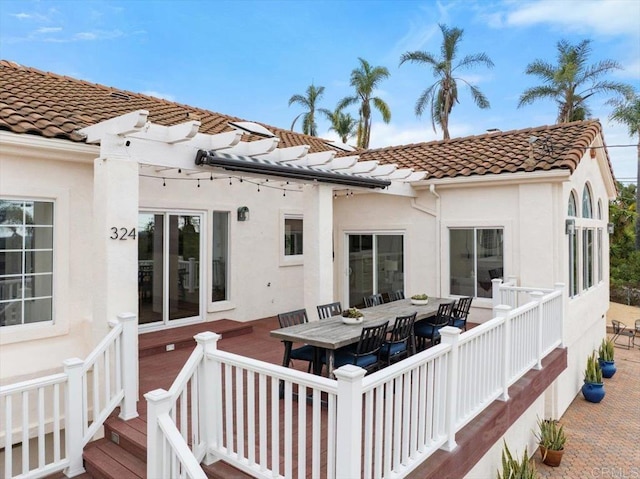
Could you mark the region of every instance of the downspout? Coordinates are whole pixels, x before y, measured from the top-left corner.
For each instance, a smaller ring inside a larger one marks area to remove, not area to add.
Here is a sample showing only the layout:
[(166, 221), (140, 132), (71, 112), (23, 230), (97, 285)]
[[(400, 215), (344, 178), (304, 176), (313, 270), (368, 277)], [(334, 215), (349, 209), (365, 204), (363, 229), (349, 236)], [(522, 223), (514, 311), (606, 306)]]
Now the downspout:
[(441, 205), (441, 196), (436, 192), (434, 184), (430, 184), (429, 191), (436, 199), (436, 209), (435, 211), (418, 204), (415, 198), (411, 198), (411, 207), (417, 210), (425, 213), (435, 218), (436, 221), (435, 236), (436, 251), (438, 251), (438, 260), (436, 264), (436, 293), (438, 296), (442, 296), (441, 291), (441, 273), (440, 240), (440, 227)]

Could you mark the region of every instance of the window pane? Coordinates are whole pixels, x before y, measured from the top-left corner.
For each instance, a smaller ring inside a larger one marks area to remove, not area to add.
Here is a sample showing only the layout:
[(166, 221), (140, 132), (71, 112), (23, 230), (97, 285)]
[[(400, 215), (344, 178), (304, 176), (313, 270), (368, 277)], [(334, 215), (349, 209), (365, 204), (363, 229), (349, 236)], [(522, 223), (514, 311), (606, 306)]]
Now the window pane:
[(0, 225), (22, 225), (24, 222), (24, 204), (22, 201), (0, 200)]
[(585, 185), (583, 192), (582, 205), (582, 216), (585, 218), (593, 218), (592, 211), (592, 199), (590, 190), (588, 186), (589, 185)]
[(285, 256), (294, 255), (299, 255), (303, 254), (303, 219), (285, 218), (285, 233), (284, 252)]
[(373, 293), (373, 235), (349, 235), (349, 307), (364, 307), (363, 297)]
[(474, 237), (474, 229), (452, 229), (450, 232), (450, 293), (454, 295), (469, 296), (475, 296)]
[(222, 301), (228, 299), (227, 292), (227, 274), (228, 252), (229, 224), (229, 212), (213, 212), (213, 223), (212, 227), (213, 231), (212, 272), (212, 301)]
[(33, 225), (49, 226), (53, 226), (53, 204), (45, 202), (36, 202), (34, 203), (27, 203), (27, 209), (26, 207), (27, 214), (26, 216), (27, 224), (29, 224), (29, 219), (33, 218)]
[(22, 264), (23, 252), (0, 252), (0, 276), (3, 275), (22, 274), (23, 272)]
[(46, 274), (44, 275), (29, 275), (25, 277), (25, 283), (24, 294), (25, 298), (34, 297), (52, 296), (52, 274)]
[(376, 235), (377, 243), (377, 288), (376, 293), (386, 293), (399, 290), (404, 290), (403, 275), (403, 235)]
[(32, 323), (44, 321), (52, 321), (52, 301), (49, 297), (48, 298), (40, 299), (25, 301), (25, 323)]
[[(10, 278), (0, 278), (0, 301), (7, 300), (18, 299), (22, 299), (22, 277), (12, 277)], [(0, 306), (0, 310), (7, 305), (4, 304)]]
[(26, 238), (25, 245), (26, 249), (51, 249), (53, 245), (53, 229), (49, 227), (26, 227)]
[(586, 289), (593, 285), (594, 266), (593, 262), (594, 234), (593, 229), (583, 229), (583, 258), (584, 262), (583, 267), (583, 287)]
[(569, 293), (570, 297), (577, 295), (578, 291), (578, 236), (575, 232), (569, 235)]
[(570, 194), (568, 206), (568, 216), (571, 217), (576, 217), (577, 215), (576, 201), (574, 193), (570, 193)]
[(503, 233), (501, 229), (476, 229), (477, 243), (477, 273), (476, 277), (478, 286), (477, 293), (477, 297), (492, 297), (492, 279), (503, 278)]
[(164, 298), (163, 281), (164, 275), (163, 266), (164, 218), (163, 214), (147, 213), (139, 213), (138, 224), (138, 290), (139, 300), (138, 307), (140, 324), (146, 324), (163, 320), (163, 310)]
[(39, 273), (52, 272), (53, 268), (53, 255), (52, 251), (28, 251), (25, 253), (26, 265), (25, 273)]
[(0, 250), (15, 249), (21, 250), (23, 246), (24, 227), (20, 226), (0, 226)]
[(0, 326), (10, 326), (22, 324), (22, 301), (16, 301), (8, 303), (0, 303)]

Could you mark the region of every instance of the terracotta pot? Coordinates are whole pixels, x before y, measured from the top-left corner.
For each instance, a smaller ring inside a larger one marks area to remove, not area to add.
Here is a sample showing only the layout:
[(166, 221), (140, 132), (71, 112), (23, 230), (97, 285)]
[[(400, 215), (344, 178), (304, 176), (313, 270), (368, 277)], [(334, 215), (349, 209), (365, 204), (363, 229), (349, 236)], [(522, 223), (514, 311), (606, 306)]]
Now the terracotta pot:
[(539, 446), (540, 451), (543, 463), (549, 466), (554, 467), (558, 467), (560, 464), (564, 450), (551, 450), (547, 449), (543, 446)]

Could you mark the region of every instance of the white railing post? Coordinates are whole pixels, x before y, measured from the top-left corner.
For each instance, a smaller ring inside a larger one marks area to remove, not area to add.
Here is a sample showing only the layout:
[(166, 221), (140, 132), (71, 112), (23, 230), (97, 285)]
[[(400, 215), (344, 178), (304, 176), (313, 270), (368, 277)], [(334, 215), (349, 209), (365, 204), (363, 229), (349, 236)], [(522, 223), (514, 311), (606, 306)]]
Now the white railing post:
[(221, 422), (222, 407), (221, 392), (223, 388), (221, 382), (221, 375), (215, 373), (215, 365), (212, 361), (208, 359), (208, 354), (217, 351), (217, 342), (222, 336), (211, 332), (202, 332), (193, 337), (199, 346), (203, 351), (203, 358), (199, 368), (199, 380), (198, 403), (200, 423), (200, 432), (204, 441), (206, 449), (205, 456), (203, 462), (208, 465), (216, 461), (218, 459), (209, 452), (214, 445), (219, 446), (219, 441), (216, 424)]
[(354, 365), (345, 365), (334, 371), (337, 382), (337, 423), (341, 431), (336, 438), (336, 465), (335, 478), (355, 478), (361, 476), (361, 461), (362, 453), (361, 449), (362, 435), (362, 381), (367, 371)]
[(545, 294), (540, 291), (533, 291), (529, 293), (532, 300), (536, 302), (536, 365), (533, 367), (537, 370), (541, 370), (542, 366), (541, 361), (542, 361), (543, 339), (543, 308), (542, 299)]
[(502, 348), (503, 352), (502, 377), (502, 394), (499, 399), (506, 402), (509, 398), (508, 390), (510, 373), (511, 347), (511, 334), (510, 315), (511, 307), (506, 305), (499, 305), (493, 309), (495, 317), (504, 318), (503, 334), (504, 332)]
[(124, 396), (119, 417), (124, 420), (132, 419), (138, 416), (137, 408), (138, 394), (138, 343), (137, 316), (132, 313), (123, 313), (118, 315), (118, 320), (123, 326), (121, 350), (121, 365), (122, 369), (121, 373)]
[(447, 381), (445, 421), (446, 432), (449, 439), (442, 448), (447, 451), (452, 451), (457, 445), (455, 439), (457, 416), (457, 400), (458, 380), (459, 376), (458, 372), (459, 340), (461, 329), (449, 326), (440, 329), (441, 342), (450, 346), (451, 348), (446, 381)]
[(565, 293), (566, 286), (565, 283), (554, 283), (554, 289), (562, 291), (561, 298), (560, 316), (559, 320), (560, 324), (559, 328), (560, 340), (560, 347), (563, 348), (565, 347), (564, 338), (564, 327), (567, 309), (567, 296)]
[(163, 446), (164, 438), (158, 422), (158, 417), (164, 414), (169, 414), (171, 407), (171, 394), (163, 389), (156, 389), (145, 394), (144, 396), (147, 401), (147, 478), (158, 478), (165, 477), (170, 471), (163, 471), (163, 463), (166, 459), (163, 455)]
[(500, 304), (501, 293), (500, 292), (500, 287), (502, 284), (502, 280), (501, 278), (491, 279), (492, 285), (492, 304), (494, 308)]
[(67, 477), (73, 477), (85, 472), (83, 465), (83, 442), (84, 428), (86, 425), (86, 419), (83, 404), (82, 379), (84, 362), (78, 358), (71, 358), (63, 361), (64, 371), (68, 379), (66, 391), (65, 410), (65, 445), (66, 455), (69, 460), (69, 466), (63, 471)]

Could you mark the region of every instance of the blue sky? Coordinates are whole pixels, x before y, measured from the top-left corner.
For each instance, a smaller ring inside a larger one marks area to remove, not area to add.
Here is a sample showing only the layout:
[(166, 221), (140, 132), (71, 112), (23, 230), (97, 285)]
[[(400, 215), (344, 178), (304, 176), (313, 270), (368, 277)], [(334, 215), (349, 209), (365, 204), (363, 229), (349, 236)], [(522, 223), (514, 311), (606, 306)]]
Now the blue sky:
[[(434, 81), (430, 69), (409, 63), (399, 67), (400, 54), (418, 49), (438, 54), (441, 40), (438, 22), (465, 29), (459, 55), (486, 52), (494, 62), (494, 69), (479, 68), (464, 72), (463, 77), (480, 88), (492, 104), (488, 111), (476, 108), (467, 89), (460, 92), (460, 104), (454, 108), (450, 122), (451, 137), (483, 134), (489, 128), (508, 130), (555, 123), (556, 105), (549, 100), (517, 109), (518, 98), (526, 88), (540, 84), (538, 79), (524, 74), (527, 64), (538, 58), (555, 63), (556, 43), (563, 38), (574, 44), (586, 38), (593, 40), (590, 64), (606, 58), (618, 61), (625, 68), (610, 77), (640, 88), (640, 0), (448, 1), (218, 1), (16, 1), (0, 0), (0, 57), (25, 65), (131, 91), (140, 92), (284, 128), (301, 112), (300, 107), (287, 105), (292, 94), (304, 94), (311, 82), (326, 89), (319, 106), (332, 110), (340, 99), (353, 93), (348, 81), (361, 56), (373, 65), (386, 66), (391, 74), (376, 93), (389, 104), (393, 119), (386, 125), (375, 112), (370, 146), (377, 147), (440, 139), (442, 133), (433, 131), (429, 117), (416, 118), (413, 107), (420, 93)], [(638, 139), (629, 137), (625, 128), (607, 121), (610, 109), (601, 95), (589, 103), (594, 116), (602, 120), (607, 145), (634, 145)], [(616, 176), (621, 179), (635, 178), (637, 161), (635, 147), (609, 148)], [(335, 138), (328, 130), (328, 122), (318, 118), (319, 136)]]

